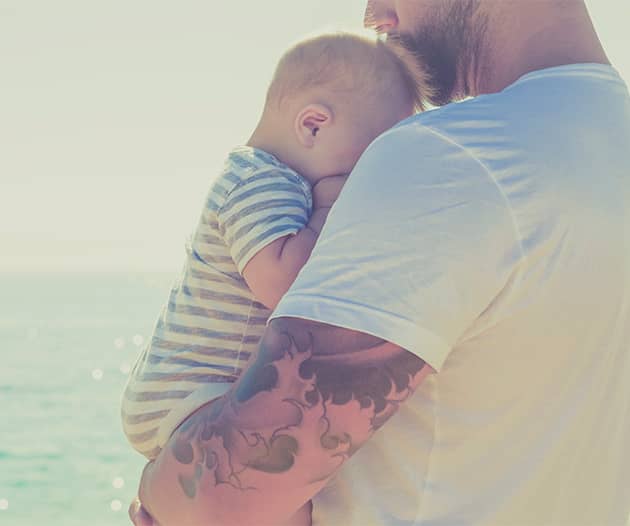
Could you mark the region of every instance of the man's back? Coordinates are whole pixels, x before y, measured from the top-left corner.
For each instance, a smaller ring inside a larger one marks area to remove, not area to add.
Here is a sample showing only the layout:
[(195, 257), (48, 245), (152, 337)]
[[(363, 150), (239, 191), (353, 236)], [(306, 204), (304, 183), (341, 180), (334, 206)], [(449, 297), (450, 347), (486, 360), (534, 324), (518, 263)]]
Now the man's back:
[[(441, 372), (428, 378), (383, 431), (370, 441), (314, 501), (314, 524), (496, 524), (500, 525), (625, 524), (630, 510), (630, 230), (630, 101), (626, 86), (609, 66), (589, 64), (558, 67), (529, 74), (501, 93), (449, 106), (407, 121), (372, 145), (373, 157), (404, 144), (418, 144), (394, 152), (412, 166), (407, 174), (391, 173), (391, 185), (419, 202), (439, 185), (442, 191), (467, 183), (467, 172), (448, 182), (432, 180), (431, 166), (460, 163), (462, 155), (487, 175), (494, 207), (501, 207), (502, 228), (472, 229), (481, 246), (498, 247), (490, 268), (479, 268), (479, 282), (483, 282), (486, 273), (503, 277), (495, 297), (481, 309), (459, 337), (448, 355), (436, 360), (417, 354)], [(351, 177), (346, 205), (342, 194), (330, 233), (325, 230), (312, 258), (323, 260), (339, 241), (354, 211), (350, 203), (353, 182)], [(423, 159), (428, 136), (442, 143), (441, 159)], [(479, 308), (465, 289), (455, 280), (450, 287), (457, 301)], [(295, 294), (315, 289), (311, 274), (296, 281)], [(431, 277), (419, 269), (413, 279), (431, 281)], [(357, 330), (365, 329), (342, 319), (338, 324)], [(339, 294), (361, 301), (353, 289)], [(449, 266), (466, 265), (467, 261), (444, 260)], [(295, 313), (290, 291), (287, 310)], [(421, 220), (432, 221), (431, 214), (423, 212)], [(358, 164), (358, 175), (371, 170)], [(357, 190), (368, 185), (367, 174)], [(506, 242), (508, 228), (514, 242)], [(428, 245), (414, 247), (426, 252)], [(335, 289), (345, 286), (336, 280)]]

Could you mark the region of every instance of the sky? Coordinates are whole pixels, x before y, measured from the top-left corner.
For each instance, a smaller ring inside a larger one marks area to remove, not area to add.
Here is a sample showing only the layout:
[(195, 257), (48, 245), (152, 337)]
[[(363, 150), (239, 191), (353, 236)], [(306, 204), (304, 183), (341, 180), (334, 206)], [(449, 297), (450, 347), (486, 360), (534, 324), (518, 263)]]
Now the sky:
[[(258, 0), (217, 2), (205, 0), (111, 0), (104, 2), (85, 0), (0, 0), (0, 272), (32, 272), (177, 271), (183, 265), (185, 241), (195, 227), (208, 187), (220, 169), (227, 151), (247, 140), (259, 116), (269, 78), (277, 60), (288, 45), (307, 34), (324, 29), (360, 29), (364, 5), (363, 0)], [(630, 34), (626, 28), (630, 13), (630, 0), (590, 0), (589, 4), (596, 26), (610, 58), (624, 78), (630, 82)]]

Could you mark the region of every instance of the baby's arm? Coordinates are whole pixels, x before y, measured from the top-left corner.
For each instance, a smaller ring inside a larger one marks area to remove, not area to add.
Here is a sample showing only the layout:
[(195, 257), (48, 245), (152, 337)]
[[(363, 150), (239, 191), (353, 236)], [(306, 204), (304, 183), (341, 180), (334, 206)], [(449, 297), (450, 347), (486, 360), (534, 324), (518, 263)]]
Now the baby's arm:
[(262, 249), (248, 262), (243, 271), (243, 276), (256, 299), (271, 309), (275, 308), (282, 297), (287, 291), (308, 259), (326, 220), (329, 212), (347, 180), (347, 176), (336, 176), (323, 179), (313, 187), (313, 212), (307, 225), (300, 231), (294, 235), (288, 235), (274, 241)]

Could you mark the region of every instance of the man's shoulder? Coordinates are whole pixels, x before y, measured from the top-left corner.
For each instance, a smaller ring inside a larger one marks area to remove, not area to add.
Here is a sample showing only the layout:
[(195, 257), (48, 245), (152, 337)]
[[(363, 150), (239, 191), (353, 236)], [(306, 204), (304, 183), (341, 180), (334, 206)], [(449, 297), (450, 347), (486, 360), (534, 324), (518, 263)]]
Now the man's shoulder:
[(414, 116), (398, 125), (402, 128), (424, 127), (437, 133), (442, 133), (455, 139), (465, 136), (465, 131), (476, 130), (481, 131), (496, 122), (498, 115), (505, 113), (506, 109), (510, 104), (509, 97), (503, 93), (485, 95), (458, 102), (454, 102), (442, 107), (429, 110)]
[(451, 104), (415, 115), (404, 120), (377, 138), (368, 149), (367, 154), (372, 157), (387, 154), (390, 158), (394, 155), (409, 159), (421, 160), (424, 156), (433, 154), (437, 143), (442, 148), (453, 150), (466, 149), (467, 143), (473, 135), (479, 135), (494, 120), (480, 107), (478, 99), (470, 99), (465, 101)]
[[(450, 104), (415, 115), (403, 121), (379, 137), (371, 146), (375, 153), (392, 152), (404, 152), (404, 156), (418, 159), (425, 155), (434, 153), (436, 143), (448, 150), (466, 150), (471, 157), (475, 157), (480, 144), (489, 145), (487, 138), (496, 137), (499, 132), (505, 137), (510, 135), (510, 127), (515, 120), (510, 117), (510, 107), (514, 105), (510, 97), (503, 93), (485, 95)], [(414, 144), (413, 149), (408, 147), (410, 143)]]

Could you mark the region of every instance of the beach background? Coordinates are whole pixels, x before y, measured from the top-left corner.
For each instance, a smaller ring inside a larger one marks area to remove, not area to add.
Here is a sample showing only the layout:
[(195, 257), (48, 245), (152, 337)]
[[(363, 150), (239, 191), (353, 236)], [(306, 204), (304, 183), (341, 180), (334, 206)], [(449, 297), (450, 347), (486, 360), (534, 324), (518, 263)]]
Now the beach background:
[[(127, 525), (126, 508), (136, 489), (143, 460), (126, 443), (119, 425), (119, 399), (129, 370), (147, 338), (183, 261), (186, 237), (192, 232), (209, 184), (228, 150), (246, 140), (258, 117), (275, 61), (291, 41), (325, 27), (360, 28), (364, 3), (360, 0), (275, 0), (255, 2), (112, 0), (106, 3), (81, 0), (0, 0), (0, 356), (0, 526)], [(628, 0), (591, 0), (589, 4), (604, 44), (621, 75), (630, 81), (630, 36), (626, 28), (630, 7)]]
[(102, 526), (126, 523), (126, 508), (136, 489), (143, 462), (141, 457), (131, 451), (120, 431), (118, 401), (127, 375), (137, 352), (147, 338), (172, 276), (156, 274), (87, 274), (26, 275), (2, 275), (0, 279), (3, 300), (0, 304), (0, 338), (3, 359), (0, 371), (0, 397), (3, 409), (0, 422), (0, 526), (58, 525), (63, 526)]

